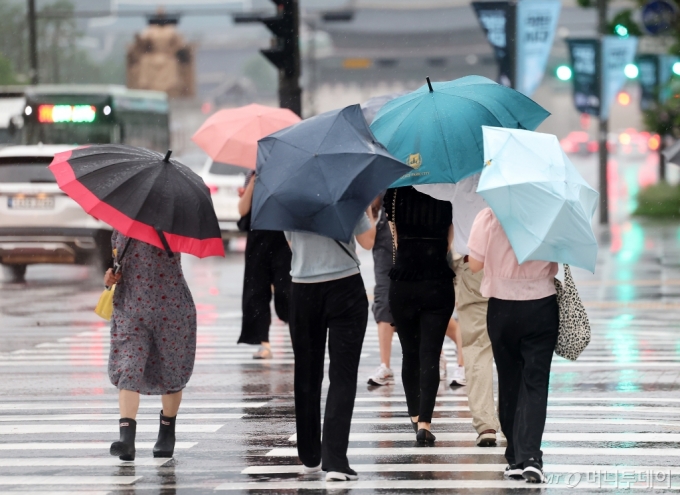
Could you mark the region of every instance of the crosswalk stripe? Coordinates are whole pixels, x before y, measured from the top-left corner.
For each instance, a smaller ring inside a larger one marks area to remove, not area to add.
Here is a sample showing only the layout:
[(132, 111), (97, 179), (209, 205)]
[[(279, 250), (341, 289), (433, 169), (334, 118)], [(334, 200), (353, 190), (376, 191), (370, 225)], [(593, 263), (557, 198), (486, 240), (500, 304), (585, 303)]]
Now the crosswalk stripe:
[[(651, 426), (663, 426), (680, 427), (680, 422), (664, 421), (660, 421), (656, 418), (652, 417), (651, 418), (630, 420), (626, 419), (597, 418), (596, 423), (599, 425), (630, 426), (639, 425), (648, 428)], [(369, 418), (361, 418), (353, 417), (351, 423), (354, 424), (402, 424), (411, 429), (408, 417), (386, 418), (373, 417)], [(578, 424), (593, 425), (595, 419), (567, 418), (549, 417), (545, 420), (549, 424)], [(473, 418), (433, 418), (433, 425), (448, 424), (470, 424)]]
[[(544, 434), (542, 438), (544, 442), (643, 442), (653, 442), (657, 443), (672, 442), (680, 442), (680, 434), (675, 433), (629, 433), (623, 432), (601, 433), (561, 433), (549, 432)], [(415, 441), (415, 433), (389, 432), (382, 433), (351, 433), (349, 438), (350, 442), (364, 442)], [(438, 441), (475, 441), (478, 435), (473, 432), (469, 433), (465, 432), (458, 433), (433, 431)], [(297, 434), (294, 434), (287, 439), (292, 442), (297, 442)]]
[[(640, 406), (591, 406), (586, 404), (574, 406), (548, 406), (548, 412), (575, 412), (598, 413), (602, 412), (607, 413), (642, 413), (671, 414), (676, 415), (680, 414), (680, 408), (659, 406), (660, 407)], [(393, 407), (393, 403), (388, 403), (380, 407), (354, 407), (354, 413), (379, 412), (383, 412), (392, 410), (399, 411), (405, 410), (405, 406)], [(469, 412), (469, 406), (450, 406), (435, 406), (434, 412)]]
[(141, 479), (143, 476), (62, 476), (58, 475), (50, 476), (37, 476), (31, 475), (29, 476), (0, 476), (0, 485), (5, 486), (32, 485), (48, 485), (57, 486), (64, 485), (68, 486), (73, 485), (130, 485)]
[[(247, 408), (259, 408), (265, 406), (267, 402), (244, 402), (222, 403), (188, 401), (182, 404), (182, 411), (189, 409), (224, 409)], [(118, 409), (118, 404), (113, 402), (99, 403), (81, 403), (75, 402), (59, 401), (58, 406), (63, 410), (92, 409)], [(44, 402), (40, 403), (8, 403), (0, 404), (0, 411), (15, 410), (54, 410), (57, 405), (49, 402)], [(159, 401), (154, 404), (148, 404), (143, 398), (139, 409), (158, 409), (162, 406)]]
[[(423, 464), (417, 463), (400, 464), (392, 463), (352, 463), (352, 469), (359, 473), (421, 472), (503, 472), (508, 464), (504, 463), (496, 464), (477, 464), (463, 463), (459, 464), (447, 463), (427, 463)], [(565, 473), (610, 472), (628, 472), (632, 471), (639, 472), (664, 472), (668, 474), (670, 468), (672, 475), (680, 475), (680, 468), (671, 468), (667, 466), (630, 466), (617, 464), (613, 465), (562, 465), (548, 464), (545, 468), (545, 473)], [(250, 466), (241, 471), (241, 474), (251, 475), (274, 474), (303, 474), (303, 467), (300, 463), (295, 465), (278, 465)]]
[[(117, 424), (97, 425), (80, 424), (60, 425), (38, 425), (33, 424), (29, 425), (0, 425), (0, 435), (46, 434), (81, 433), (119, 433), (119, 428)], [(213, 433), (219, 430), (223, 425), (211, 424), (205, 425), (185, 424), (179, 423), (175, 426), (178, 433)], [(136, 431), (139, 433), (158, 433), (158, 424), (138, 424)]]
[[(75, 421), (79, 422), (90, 421), (111, 421), (116, 422), (120, 418), (120, 414), (108, 414), (94, 413), (92, 414), (43, 414), (27, 416), (25, 415), (0, 415), (0, 422), (24, 422), (30, 419), (30, 421)], [(233, 420), (242, 418), (244, 414), (216, 413), (183, 413), (180, 417), (180, 421), (189, 420), (213, 420), (217, 419), (228, 420)], [(158, 414), (138, 414), (135, 420), (159, 420)]]
[(135, 461), (122, 461), (117, 458), (113, 457), (98, 458), (94, 457), (76, 458), (69, 457), (45, 458), (0, 458), (0, 467), (103, 467), (108, 466), (112, 467), (133, 466), (149, 466), (160, 467), (172, 460), (172, 458), (136, 458)]
[[(306, 481), (231, 482), (220, 484), (214, 490), (219, 491), (274, 490), (278, 491), (291, 490), (338, 490), (343, 489), (355, 491), (360, 490), (445, 490), (484, 489), (496, 489), (545, 490), (546, 484), (536, 484), (507, 480), (399, 480), (379, 479), (377, 480), (362, 480), (346, 482)], [(593, 491), (599, 488), (620, 490), (618, 487), (600, 485), (584, 481), (573, 487), (565, 482), (561, 484), (564, 488)], [(556, 484), (551, 486), (560, 487)]]
[[(373, 456), (380, 457), (412, 455), (416, 456), (461, 455), (475, 456), (484, 455), (503, 455), (506, 448), (492, 447), (480, 449), (480, 447), (435, 447), (430, 448), (422, 447), (395, 447), (373, 448), (348, 448), (348, 456)], [(680, 456), (680, 449), (634, 448), (615, 448), (547, 447), (542, 449), (545, 455), (576, 455), (599, 456), (661, 456), (676, 457)], [(271, 457), (298, 457), (297, 448), (275, 448), (264, 455)]]
[[(75, 442), (65, 441), (63, 442), (20, 442), (10, 443), (4, 442), (0, 443), (0, 451), (14, 451), (43, 450), (104, 450), (108, 451), (112, 442)], [(185, 449), (189, 449), (197, 445), (197, 442), (176, 442), (175, 449), (181, 450)], [(136, 449), (152, 449), (156, 442), (135, 442)]]
[[(655, 398), (643, 397), (604, 397), (594, 396), (588, 397), (548, 396), (548, 402), (586, 402), (590, 403), (607, 402), (613, 402), (622, 404), (631, 403), (680, 403), (680, 398), (661, 397)], [(383, 397), (377, 395), (368, 397), (356, 397), (355, 402), (399, 402), (406, 403), (405, 396)], [(436, 402), (468, 402), (468, 396), (437, 396)], [(498, 401), (498, 396), (493, 399)]]

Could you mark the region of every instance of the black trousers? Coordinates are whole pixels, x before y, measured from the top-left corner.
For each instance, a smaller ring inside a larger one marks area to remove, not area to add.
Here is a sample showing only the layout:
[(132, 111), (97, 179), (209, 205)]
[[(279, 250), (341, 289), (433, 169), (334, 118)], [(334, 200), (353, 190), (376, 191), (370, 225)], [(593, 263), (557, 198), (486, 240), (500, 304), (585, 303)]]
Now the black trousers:
[(520, 464), (531, 458), (542, 459), (541, 443), (546, 419), (550, 366), (558, 335), (559, 316), (556, 295), (542, 299), (523, 301), (514, 301), (491, 298), (488, 304), (487, 325), (498, 373), (499, 405), (499, 417), (502, 430), (507, 439), (506, 458), (510, 464)]
[(405, 391), (408, 411), (410, 416), (419, 416), (419, 422), (431, 422), (440, 381), (439, 370), (439, 361), (447, 327), (454, 309), (455, 297), (452, 279), (414, 281), (391, 281), (389, 298), (391, 310), (401, 344), (403, 356), (402, 369), (402, 379)]
[[(351, 422), (356, 392), (358, 367), (368, 318), (368, 302), (362, 277), (357, 275), (323, 283), (291, 283), (291, 311), (290, 328), (295, 360), (294, 388), (298, 455), (303, 464), (309, 467), (317, 466), (321, 461), (324, 471), (346, 471), (349, 467), (347, 452)], [(324, 375), (324, 362), (327, 332), (330, 359), (329, 372), (329, 387), (324, 418), (323, 445), (321, 441), (320, 412), (321, 389)]]
[(265, 231), (248, 231), (245, 255), (245, 268), (242, 298), (242, 328), (238, 343), (258, 345), (262, 342), (268, 342), (271, 317), (270, 303), (272, 298), (272, 284), (274, 287), (274, 304), (276, 313), (282, 321), (289, 322), (289, 296), (291, 280), (290, 272), (292, 255), (283, 232)]

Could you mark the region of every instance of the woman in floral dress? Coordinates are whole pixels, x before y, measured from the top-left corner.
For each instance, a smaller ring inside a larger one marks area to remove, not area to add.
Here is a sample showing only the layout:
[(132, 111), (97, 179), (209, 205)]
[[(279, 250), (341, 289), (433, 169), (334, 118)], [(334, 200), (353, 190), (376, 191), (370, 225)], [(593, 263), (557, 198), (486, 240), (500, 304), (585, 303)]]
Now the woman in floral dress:
[(162, 406), (158, 439), (153, 450), (154, 457), (172, 457), (175, 443), (175, 422), (184, 389), (193, 371), (196, 345), (196, 307), (182, 272), (180, 254), (172, 254), (144, 242), (128, 238), (114, 230), (112, 238), (114, 253), (125, 253), (120, 262), (122, 270), (117, 274), (107, 270), (104, 281), (107, 286), (117, 283), (114, 295), (111, 331), (111, 346), (108, 370), (111, 382), (119, 389), (120, 425), (120, 440), (111, 445), (110, 453), (124, 460), (133, 460), (135, 456), (136, 415), (139, 407), (139, 395), (162, 395)]

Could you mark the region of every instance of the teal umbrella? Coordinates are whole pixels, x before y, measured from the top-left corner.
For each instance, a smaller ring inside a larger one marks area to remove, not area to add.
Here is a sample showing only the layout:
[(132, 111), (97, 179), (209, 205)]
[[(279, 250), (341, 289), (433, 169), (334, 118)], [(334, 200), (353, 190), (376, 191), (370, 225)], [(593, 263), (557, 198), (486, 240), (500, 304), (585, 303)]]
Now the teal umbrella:
[(483, 126), (485, 167), (480, 177), (477, 191), (492, 209), (508, 237), (519, 264), (531, 260), (558, 262), (580, 267), (594, 272), (598, 248), (597, 242), (591, 226), (591, 219), (595, 212), (599, 195), (581, 176), (562, 150), (557, 137), (549, 134)]
[(551, 114), (521, 93), (480, 76), (468, 76), (449, 82), (430, 82), (413, 92), (386, 103), (380, 110), (371, 125), (371, 129), (377, 138), (391, 154), (414, 169), (393, 183), (392, 187), (437, 183), (455, 183), (483, 169), (483, 146), (481, 125), (486, 125), (513, 128), (534, 129)]

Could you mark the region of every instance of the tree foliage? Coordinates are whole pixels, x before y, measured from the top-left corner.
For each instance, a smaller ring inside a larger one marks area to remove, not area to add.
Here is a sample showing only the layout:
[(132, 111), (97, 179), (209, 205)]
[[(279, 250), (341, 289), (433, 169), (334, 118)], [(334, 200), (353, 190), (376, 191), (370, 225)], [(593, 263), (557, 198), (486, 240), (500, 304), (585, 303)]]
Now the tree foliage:
[[(70, 0), (57, 0), (42, 6), (38, 13), (37, 28), (39, 79), (41, 83), (88, 83), (111, 82), (122, 82), (124, 78), (124, 60), (105, 60), (100, 64), (94, 62), (78, 43), (84, 36), (74, 15), (74, 7)], [(5, 57), (9, 62), (10, 69), (14, 82), (27, 82), (29, 78), (29, 44), (26, 2), (14, 3), (0, 0), (0, 55)]]

